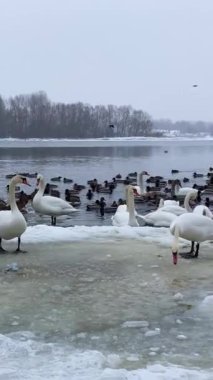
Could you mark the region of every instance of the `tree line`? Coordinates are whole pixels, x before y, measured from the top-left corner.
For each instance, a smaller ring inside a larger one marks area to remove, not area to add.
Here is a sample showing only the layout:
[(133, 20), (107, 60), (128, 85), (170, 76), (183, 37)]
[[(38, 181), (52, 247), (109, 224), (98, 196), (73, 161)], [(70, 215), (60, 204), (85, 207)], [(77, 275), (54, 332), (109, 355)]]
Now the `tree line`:
[(6, 138), (10, 137), (17, 138), (88, 138), (114, 137), (117, 136), (121, 137), (136, 136), (150, 136), (154, 134), (152, 121), (149, 115), (145, 112), (141, 110), (135, 110), (130, 106), (122, 106), (118, 107), (113, 105), (104, 106), (102, 105), (92, 106), (88, 104), (78, 103), (71, 104), (57, 103), (50, 101), (44, 92), (39, 92), (28, 95), (19, 95), (5, 100), (0, 95), (0, 138)]
[(194, 122), (186, 121), (178, 121), (174, 122), (170, 120), (166, 119), (164, 120), (155, 120), (153, 123), (153, 128), (156, 130), (165, 131), (169, 131), (173, 130), (174, 131), (178, 131), (183, 134), (189, 133), (190, 134), (204, 134), (213, 135), (213, 123), (211, 122), (198, 121)]

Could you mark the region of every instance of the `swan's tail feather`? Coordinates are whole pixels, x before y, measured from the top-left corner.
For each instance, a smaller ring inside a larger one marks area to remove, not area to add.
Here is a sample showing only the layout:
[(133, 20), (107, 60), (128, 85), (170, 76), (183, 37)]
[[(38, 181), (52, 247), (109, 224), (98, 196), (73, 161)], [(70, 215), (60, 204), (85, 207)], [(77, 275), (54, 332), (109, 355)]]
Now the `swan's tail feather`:
[(174, 230), (174, 237), (172, 247), (173, 263), (175, 266), (177, 263), (178, 259), (179, 243), (179, 229), (177, 225), (175, 225)]
[(63, 211), (64, 215), (71, 215), (76, 212), (79, 211), (78, 209), (74, 208), (70, 209), (67, 209), (66, 211), (66, 209)]

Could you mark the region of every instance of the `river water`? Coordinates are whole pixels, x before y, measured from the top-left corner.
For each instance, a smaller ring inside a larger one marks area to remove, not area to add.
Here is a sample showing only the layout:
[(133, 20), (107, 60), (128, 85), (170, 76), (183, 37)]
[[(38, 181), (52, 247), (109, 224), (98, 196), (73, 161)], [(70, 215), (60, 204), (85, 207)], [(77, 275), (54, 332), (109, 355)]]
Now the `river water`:
[[(43, 174), (46, 181), (51, 183), (51, 178), (60, 176), (73, 179), (73, 181), (87, 187), (80, 192), (81, 204), (77, 213), (71, 217), (62, 217), (57, 219), (57, 224), (62, 226), (79, 225), (111, 225), (111, 215), (106, 214), (104, 219), (98, 217), (96, 212), (86, 212), (86, 206), (89, 202), (85, 196), (88, 189), (87, 180), (97, 178), (98, 182), (103, 184), (104, 180), (110, 180), (118, 174), (124, 178), (131, 172), (146, 170), (151, 176), (160, 175), (167, 179), (179, 178), (181, 180), (185, 177), (189, 178), (189, 186), (195, 183), (205, 183), (206, 178), (199, 178), (195, 181), (192, 175), (194, 171), (206, 174), (209, 167), (213, 166), (212, 157), (213, 140), (183, 139), (147, 139), (131, 138), (133, 139), (83, 140), (29, 140), (25, 141), (15, 140), (0, 140), (0, 168), (1, 172), (0, 193), (0, 198), (7, 199), (6, 188), (8, 181), (5, 177), (7, 174), (21, 172), (39, 173)], [(107, 205), (111, 205), (113, 201), (125, 197), (125, 187), (119, 183), (112, 195), (104, 194), (95, 194), (92, 202), (104, 195)], [(49, 218), (41, 218), (33, 212), (32, 208), (28, 207), (28, 213), (26, 217), (30, 225), (37, 223), (49, 223)], [(66, 188), (71, 188), (73, 184), (65, 184), (61, 181), (56, 183), (63, 199)], [(36, 186), (36, 179), (30, 179), (31, 188), (26, 187), (22, 190), (28, 193), (32, 192)], [(138, 203), (137, 207), (140, 214), (148, 211), (146, 206)], [(177, 169), (181, 172), (175, 175), (170, 174), (172, 169)]]
[[(167, 228), (135, 227), (112, 227), (109, 216), (100, 221), (97, 216), (89, 217), (81, 204), (82, 210), (76, 219), (62, 219), (56, 227), (49, 226), (49, 220), (37, 218), (29, 207), (30, 223), (22, 238), (23, 247), (29, 251), (25, 254), (14, 255), (13, 251), (17, 241), (3, 242), (10, 254), (0, 256), (0, 296), (1, 302), (0, 325), (0, 380), (24, 379), (121, 380), (213, 379), (212, 354), (213, 293), (212, 274), (213, 266), (211, 241), (201, 244), (200, 259), (192, 261), (180, 259), (177, 266), (172, 265), (171, 250), (171, 236)], [(95, 141), (81, 142), (33, 141), (21, 142), (12, 140), (3, 142), (0, 152), (2, 179), (2, 195), (5, 190), (6, 174), (20, 171), (41, 172), (49, 182), (52, 176), (72, 177), (76, 183), (86, 184), (88, 179), (96, 177), (101, 181), (111, 178), (120, 172), (124, 176), (131, 171), (147, 170), (153, 175), (159, 174), (171, 178), (171, 169), (180, 169), (179, 177), (188, 176), (193, 183), (192, 171), (206, 173), (211, 165), (211, 154), (213, 141), (147, 141)], [(123, 187), (119, 187), (117, 196), (123, 193)], [(182, 247), (188, 246), (188, 242), (182, 241)]]

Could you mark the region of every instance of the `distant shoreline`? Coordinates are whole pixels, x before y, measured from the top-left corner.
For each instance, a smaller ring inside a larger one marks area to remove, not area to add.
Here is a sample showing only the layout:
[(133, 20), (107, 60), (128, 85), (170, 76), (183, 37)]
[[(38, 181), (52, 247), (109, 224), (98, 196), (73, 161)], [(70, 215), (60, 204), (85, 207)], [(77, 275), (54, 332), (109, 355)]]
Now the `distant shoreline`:
[(149, 141), (181, 141), (190, 140), (191, 142), (191, 139), (196, 140), (204, 141), (209, 140), (213, 140), (213, 136), (209, 135), (204, 135), (202, 136), (194, 134), (186, 134), (184, 135), (177, 135), (179, 136), (171, 135), (167, 135), (159, 137), (151, 136), (140, 136), (118, 137), (113, 137), (91, 138), (65, 138), (67, 137), (61, 138), (47, 138), (49, 137), (43, 138), (15, 138), (11, 137), (5, 138), (0, 138), (0, 141), (6, 141), (11, 142), (15, 141), (19, 142), (26, 141), (33, 141), (31, 142), (41, 141), (46, 142), (51, 141), (55, 142), (60, 141), (58, 142), (69, 141), (73, 142), (84, 141), (90, 141), (88, 142), (95, 141)]

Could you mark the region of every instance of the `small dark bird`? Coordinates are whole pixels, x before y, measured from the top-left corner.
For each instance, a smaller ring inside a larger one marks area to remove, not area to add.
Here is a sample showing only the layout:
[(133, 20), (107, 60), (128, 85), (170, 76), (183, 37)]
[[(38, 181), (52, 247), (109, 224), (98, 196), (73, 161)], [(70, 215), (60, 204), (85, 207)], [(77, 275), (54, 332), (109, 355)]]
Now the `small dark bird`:
[(195, 87), (195, 88), (199, 86), (196, 84), (194, 84), (193, 87)]
[(110, 128), (114, 128), (114, 125), (112, 124), (109, 125)]

